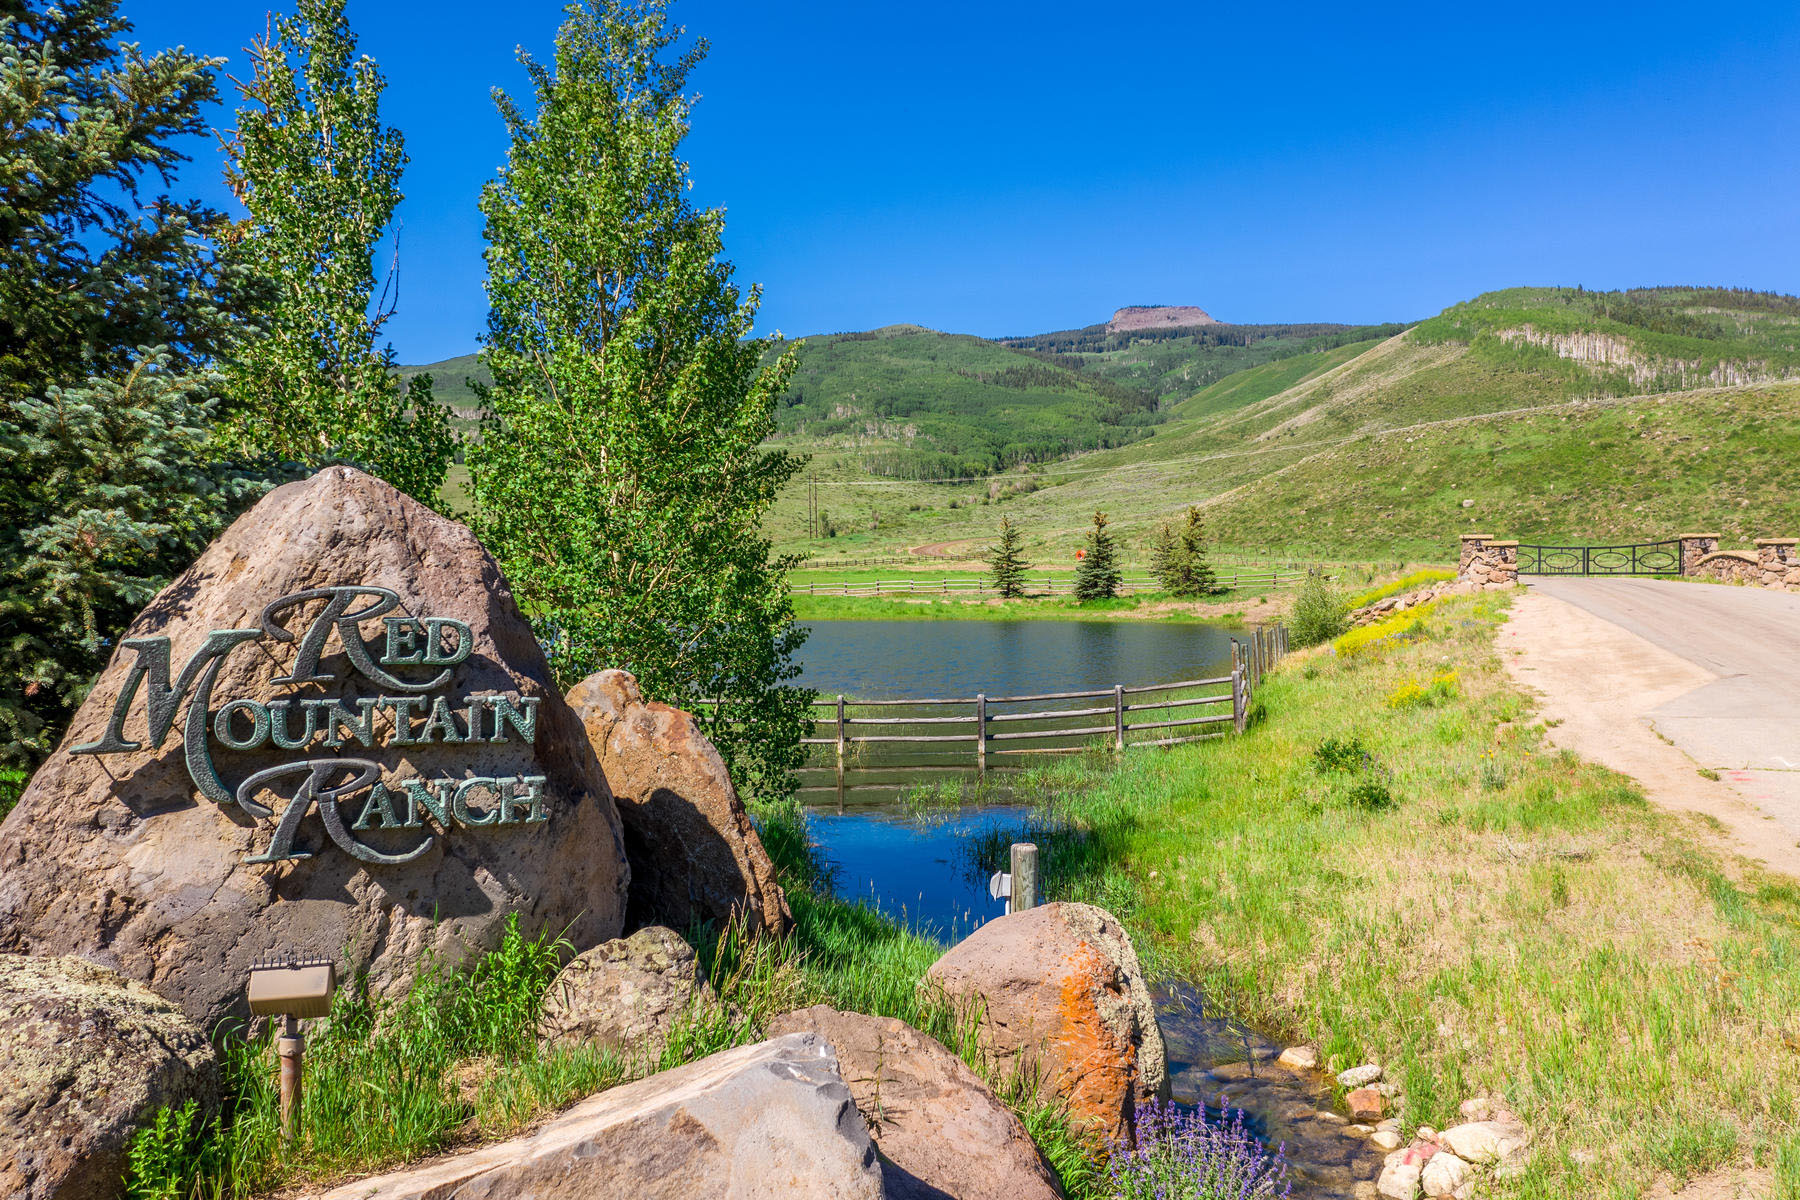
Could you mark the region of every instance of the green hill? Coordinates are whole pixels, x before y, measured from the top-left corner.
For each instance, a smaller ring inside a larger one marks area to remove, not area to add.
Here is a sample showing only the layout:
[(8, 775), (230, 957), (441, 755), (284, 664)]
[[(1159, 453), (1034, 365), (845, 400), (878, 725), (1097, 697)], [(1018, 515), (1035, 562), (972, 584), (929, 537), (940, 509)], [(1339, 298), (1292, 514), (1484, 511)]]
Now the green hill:
[(1078, 451), (1123, 445), (1144, 438), (1160, 418), (1154, 396), (1105, 378), (969, 336), (903, 325), (873, 331), (802, 338), (797, 369), (779, 413), (778, 441), (804, 451), (854, 457), (871, 474), (892, 478), (938, 478), (990, 473), (1018, 465), (1053, 460)]
[[(1800, 527), (1800, 491), (1791, 487), (1793, 435), (1800, 409), (1800, 299), (1727, 289), (1660, 288), (1598, 294), (1577, 289), (1520, 288), (1478, 296), (1394, 337), (1304, 354), (1235, 373), (1169, 406), (1152, 437), (1036, 469), (1027, 488), (995, 495), (967, 486), (821, 489), (821, 503), (854, 499), (857, 519), (832, 552), (876, 552), (923, 543), (953, 554), (985, 544), (1003, 511), (1022, 526), (1043, 561), (1059, 561), (1073, 551), (1094, 508), (1106, 509), (1127, 541), (1139, 546), (1155, 522), (1201, 503), (1214, 537), (1226, 545), (1327, 553), (1449, 555), (1456, 533), (1475, 527), (1517, 537), (1612, 541), (1666, 536), (1685, 526), (1707, 525), (1740, 542)], [(783, 544), (816, 551), (789, 509), (774, 522)]]
[(1078, 367), (1163, 398), (1185, 396), (1242, 371), (1276, 361), (1314, 355), (1348, 344), (1393, 336), (1407, 327), (1401, 324), (1367, 326), (1315, 323), (1311, 324), (1219, 325), (1114, 332), (1107, 324), (1034, 336), (1000, 339), (1002, 345), (1047, 356), (1053, 361)]

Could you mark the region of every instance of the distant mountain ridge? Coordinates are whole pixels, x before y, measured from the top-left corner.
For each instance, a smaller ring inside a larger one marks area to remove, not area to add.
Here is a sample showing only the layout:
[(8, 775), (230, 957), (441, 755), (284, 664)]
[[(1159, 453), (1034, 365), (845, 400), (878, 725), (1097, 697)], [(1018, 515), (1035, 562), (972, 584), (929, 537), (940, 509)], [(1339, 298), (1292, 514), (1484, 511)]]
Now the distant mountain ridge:
[(1198, 306), (1184, 305), (1150, 305), (1146, 306), (1126, 306), (1116, 310), (1105, 328), (1109, 334), (1136, 332), (1151, 329), (1187, 328), (1223, 324)]

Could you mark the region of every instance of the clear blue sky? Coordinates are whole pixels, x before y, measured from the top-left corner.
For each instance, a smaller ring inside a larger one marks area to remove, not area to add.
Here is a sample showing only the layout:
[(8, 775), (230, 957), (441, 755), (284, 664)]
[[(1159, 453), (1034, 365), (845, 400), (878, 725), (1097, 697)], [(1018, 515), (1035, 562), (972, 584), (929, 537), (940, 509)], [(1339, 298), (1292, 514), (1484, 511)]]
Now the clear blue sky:
[[(728, 208), (727, 246), (741, 280), (766, 286), (761, 328), (793, 336), (906, 322), (990, 336), (1084, 326), (1129, 303), (1196, 303), (1227, 322), (1374, 321), (1422, 317), (1483, 290), (1533, 282), (1605, 287), (1693, 282), (1800, 291), (1800, 6), (1792, 3), (1431, 5), (1097, 4), (915, 1), (906, 5), (678, 0), (676, 17), (712, 41), (689, 149), (699, 200)], [(515, 46), (547, 55), (562, 5), (545, 0), (350, 0), (351, 20), (390, 81), (385, 115), (407, 135), (401, 310), (388, 327), (402, 362), (424, 362), (475, 350), (485, 317), (476, 192), (502, 161), (506, 142), (488, 90), (524, 90)], [(266, 10), (253, 0), (123, 0), (142, 41), (228, 55), (237, 71)], [(202, 144), (187, 177), (222, 204), (215, 150)]]

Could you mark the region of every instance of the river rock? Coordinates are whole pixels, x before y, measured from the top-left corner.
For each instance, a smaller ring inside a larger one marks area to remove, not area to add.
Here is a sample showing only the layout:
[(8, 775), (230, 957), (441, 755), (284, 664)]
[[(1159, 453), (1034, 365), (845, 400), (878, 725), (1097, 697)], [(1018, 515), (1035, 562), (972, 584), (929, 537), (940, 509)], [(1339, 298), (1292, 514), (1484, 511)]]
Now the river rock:
[[(627, 885), (622, 833), (596, 759), (494, 561), (468, 530), (359, 470), (336, 466), (273, 491), (241, 517), (134, 620), (65, 736), (0, 828), (0, 950), (80, 955), (113, 967), (173, 1000), (204, 1027), (239, 1008), (251, 961), (276, 949), (320, 955), (361, 970), (383, 991), (404, 985), (427, 950), (452, 960), (498, 943), (511, 913), (529, 936), (549, 929), (584, 949), (621, 932)], [(278, 727), (292, 749), (273, 748)]]
[(671, 1027), (698, 1006), (717, 1006), (717, 996), (708, 981), (697, 977), (695, 951), (677, 933), (664, 927), (652, 926), (587, 950), (565, 965), (545, 993), (539, 1023), (539, 1037), (549, 1045), (601, 1044), (650, 1061), (659, 1057)]
[(121, 1193), (128, 1145), (133, 1131), (164, 1105), (178, 1106), (191, 1099), (209, 1109), (217, 1100), (219, 1081), (213, 1048), (205, 1036), (175, 1005), (113, 971), (75, 957), (31, 957), (0, 955), (0, 1195), (12, 1200), (106, 1200)]
[(1051, 903), (988, 922), (936, 961), (927, 976), (951, 998), (980, 1008), (980, 1044), (1006, 1068), (1033, 1074), (1052, 1091), (1067, 1098), (1073, 1112), (1110, 1140), (1130, 1140), (1136, 1104), (1169, 1096), (1165, 1051), (1150, 992), (1127, 932), (1113, 915), (1098, 907), (1075, 903)]
[(1438, 1142), (1463, 1159), (1478, 1164), (1491, 1164), (1509, 1158), (1524, 1146), (1525, 1136), (1523, 1126), (1513, 1122), (1492, 1120), (1466, 1123), (1445, 1129), (1438, 1136)]
[(778, 1017), (768, 1028), (771, 1035), (813, 1031), (831, 1043), (840, 1069), (880, 1153), (888, 1200), (1052, 1200), (1062, 1193), (1021, 1122), (962, 1061), (939, 1042), (899, 1020), (838, 1011), (821, 1004)]
[(1369, 1086), (1382, 1078), (1383, 1070), (1379, 1065), (1367, 1064), (1345, 1070), (1336, 1077), (1340, 1086), (1352, 1090)]
[(685, 930), (698, 922), (726, 923), (736, 915), (753, 932), (785, 933), (792, 920), (772, 864), (733, 785), (721, 756), (691, 715), (668, 705), (644, 700), (634, 677), (623, 670), (604, 670), (571, 688), (568, 702), (581, 719), (619, 810), (631, 872), (628, 924), (658, 923)]
[(438, 1200), (443, 1197), (529, 1197), (533, 1200), (690, 1200), (702, 1196), (733, 1200), (882, 1200), (882, 1173), (865, 1125), (839, 1073), (829, 1041), (812, 1034), (792, 1034), (724, 1052), (590, 1097), (528, 1135), (338, 1187), (320, 1200)]
[(1469, 1178), (1469, 1165), (1453, 1152), (1440, 1152), (1429, 1159), (1425, 1165), (1420, 1177), (1421, 1188), (1425, 1196), (1434, 1200), (1455, 1196)]

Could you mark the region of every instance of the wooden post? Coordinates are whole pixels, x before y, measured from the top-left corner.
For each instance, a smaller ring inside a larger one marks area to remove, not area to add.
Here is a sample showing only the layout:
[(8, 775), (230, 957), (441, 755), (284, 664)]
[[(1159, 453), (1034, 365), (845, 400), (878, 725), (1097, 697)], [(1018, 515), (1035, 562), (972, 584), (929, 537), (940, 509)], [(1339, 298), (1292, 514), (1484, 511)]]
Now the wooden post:
[(1010, 861), (1012, 885), (1011, 902), (1011, 912), (1017, 913), (1039, 906), (1038, 847), (1033, 843), (1013, 843), (1010, 848)]
[(302, 1099), (303, 1057), (304, 1043), (296, 1018), (284, 1014), (282, 1032), (277, 1045), (279, 1064), (279, 1111), (281, 1140), (285, 1143), (292, 1141), (297, 1131)]
[(1114, 699), (1115, 750), (1122, 751), (1125, 747), (1124, 704), (1123, 686), (1115, 683)]
[(1246, 709), (1242, 669), (1235, 666), (1232, 673), (1232, 698), (1234, 731), (1241, 734), (1245, 731), (1245, 723)]
[(838, 694), (836, 701), (836, 751), (841, 770), (846, 754), (847, 747), (846, 730), (846, 703), (844, 695)]
[(975, 701), (977, 725), (977, 744), (978, 772), (985, 774), (987, 753), (986, 746), (987, 737), (986, 730), (986, 699), (984, 693), (978, 693)]

